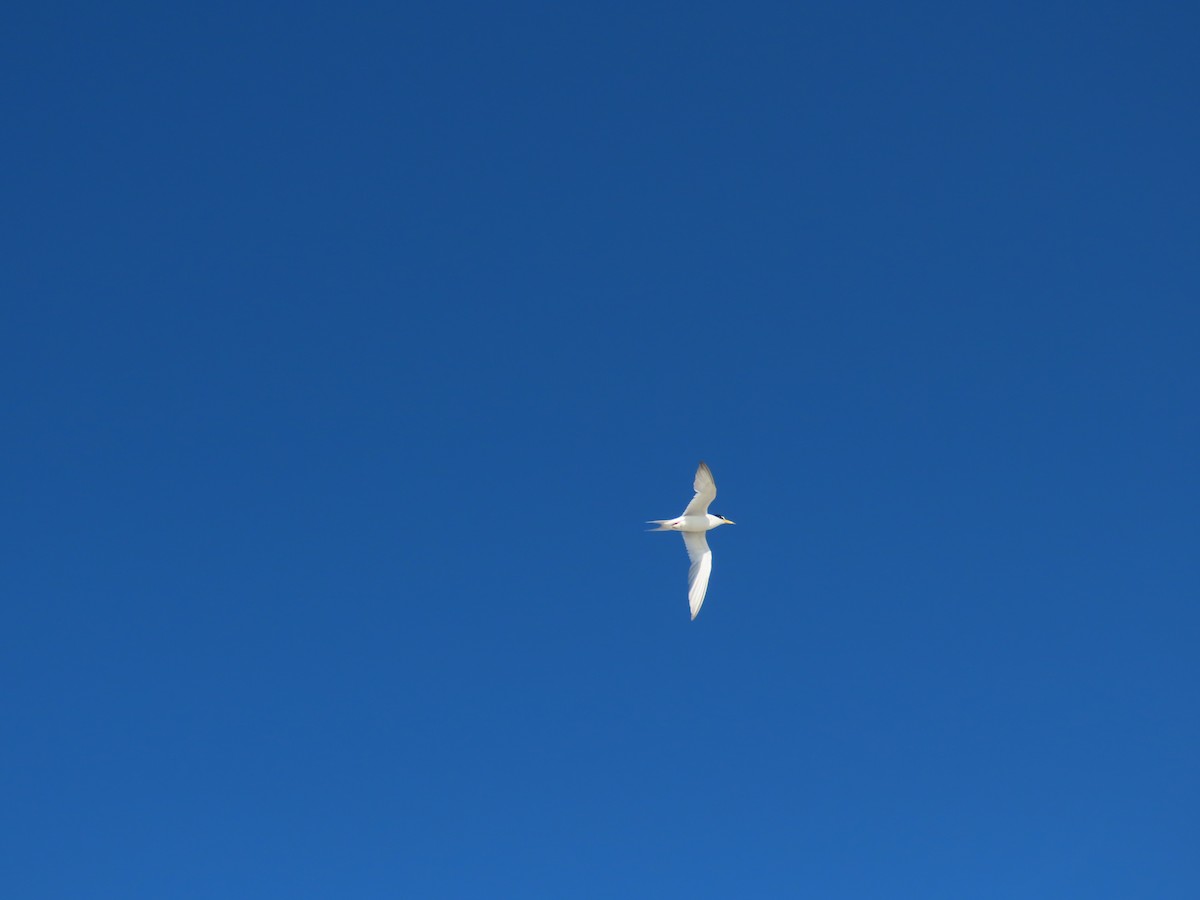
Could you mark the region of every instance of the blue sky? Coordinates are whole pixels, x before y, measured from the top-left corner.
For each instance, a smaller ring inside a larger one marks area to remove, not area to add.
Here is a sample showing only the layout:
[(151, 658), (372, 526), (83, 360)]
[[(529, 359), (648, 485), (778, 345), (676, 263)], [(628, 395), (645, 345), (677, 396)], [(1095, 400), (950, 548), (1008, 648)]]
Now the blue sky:
[[(4, 14), (5, 165), (0, 366), (6, 393), (0, 786), (6, 897), (435, 897), (1194, 898), (1200, 890), (1198, 439), (1200, 131), (1195, 8), (1186, 4), (864, 4), (203, 4), (40, 4)], [(689, 623), (682, 542), (641, 524), (682, 510), (699, 459), (710, 462), (721, 492), (713, 508), (739, 523), (714, 535), (715, 569), (702, 615)]]

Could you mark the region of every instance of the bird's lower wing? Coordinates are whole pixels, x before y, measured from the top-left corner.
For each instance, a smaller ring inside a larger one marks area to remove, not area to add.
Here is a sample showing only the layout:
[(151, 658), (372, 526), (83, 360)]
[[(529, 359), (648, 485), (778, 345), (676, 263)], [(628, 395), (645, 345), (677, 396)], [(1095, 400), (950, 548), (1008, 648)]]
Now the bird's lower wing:
[(702, 516), (706, 514), (709, 506), (716, 495), (715, 479), (706, 463), (700, 461), (694, 480), (694, 489), (696, 493), (683, 513), (684, 516)]
[(682, 532), (683, 538), (691, 563), (689, 571), (689, 602), (692, 620), (696, 617), (705, 598), (712, 567), (712, 554), (703, 532)]

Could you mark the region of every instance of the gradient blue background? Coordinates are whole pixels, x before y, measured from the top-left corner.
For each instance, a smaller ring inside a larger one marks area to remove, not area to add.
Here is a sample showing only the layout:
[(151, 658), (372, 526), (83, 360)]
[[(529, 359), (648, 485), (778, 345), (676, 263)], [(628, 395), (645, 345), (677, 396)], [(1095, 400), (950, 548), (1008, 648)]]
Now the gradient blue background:
[[(867, 4), (169, 4), (37, 4), (5, 12), (1, 370), (3, 374), (2, 891), (12, 898), (431, 897), (1193, 898), (1200, 895), (1199, 482), (1200, 125), (1194, 3)], [(717, 474), (717, 511), (740, 523), (714, 534), (715, 572), (701, 617), (688, 622), (685, 551), (676, 536), (643, 534), (643, 520), (679, 513), (701, 457)]]

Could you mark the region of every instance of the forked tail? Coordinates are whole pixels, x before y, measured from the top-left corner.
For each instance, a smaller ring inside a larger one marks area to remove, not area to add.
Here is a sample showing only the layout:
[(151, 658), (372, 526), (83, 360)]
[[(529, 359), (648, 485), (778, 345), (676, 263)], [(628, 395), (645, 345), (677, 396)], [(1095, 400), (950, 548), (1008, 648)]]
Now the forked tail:
[(654, 524), (660, 527), (653, 529), (647, 529), (648, 532), (665, 531), (673, 530), (671, 524), (675, 520), (649, 520), (646, 524)]

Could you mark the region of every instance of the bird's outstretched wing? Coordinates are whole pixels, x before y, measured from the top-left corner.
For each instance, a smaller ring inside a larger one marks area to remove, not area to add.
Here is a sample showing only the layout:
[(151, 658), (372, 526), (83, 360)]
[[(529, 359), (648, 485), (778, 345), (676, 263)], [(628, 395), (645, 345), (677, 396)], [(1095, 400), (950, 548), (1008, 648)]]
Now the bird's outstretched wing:
[(712, 555), (704, 532), (681, 532), (691, 563), (689, 574), (689, 603), (693, 621), (700, 609), (705, 597), (712, 567)]
[(702, 516), (707, 514), (708, 507), (716, 495), (716, 488), (712, 473), (707, 464), (701, 461), (697, 470), (694, 481), (695, 495), (683, 513), (684, 516)]

